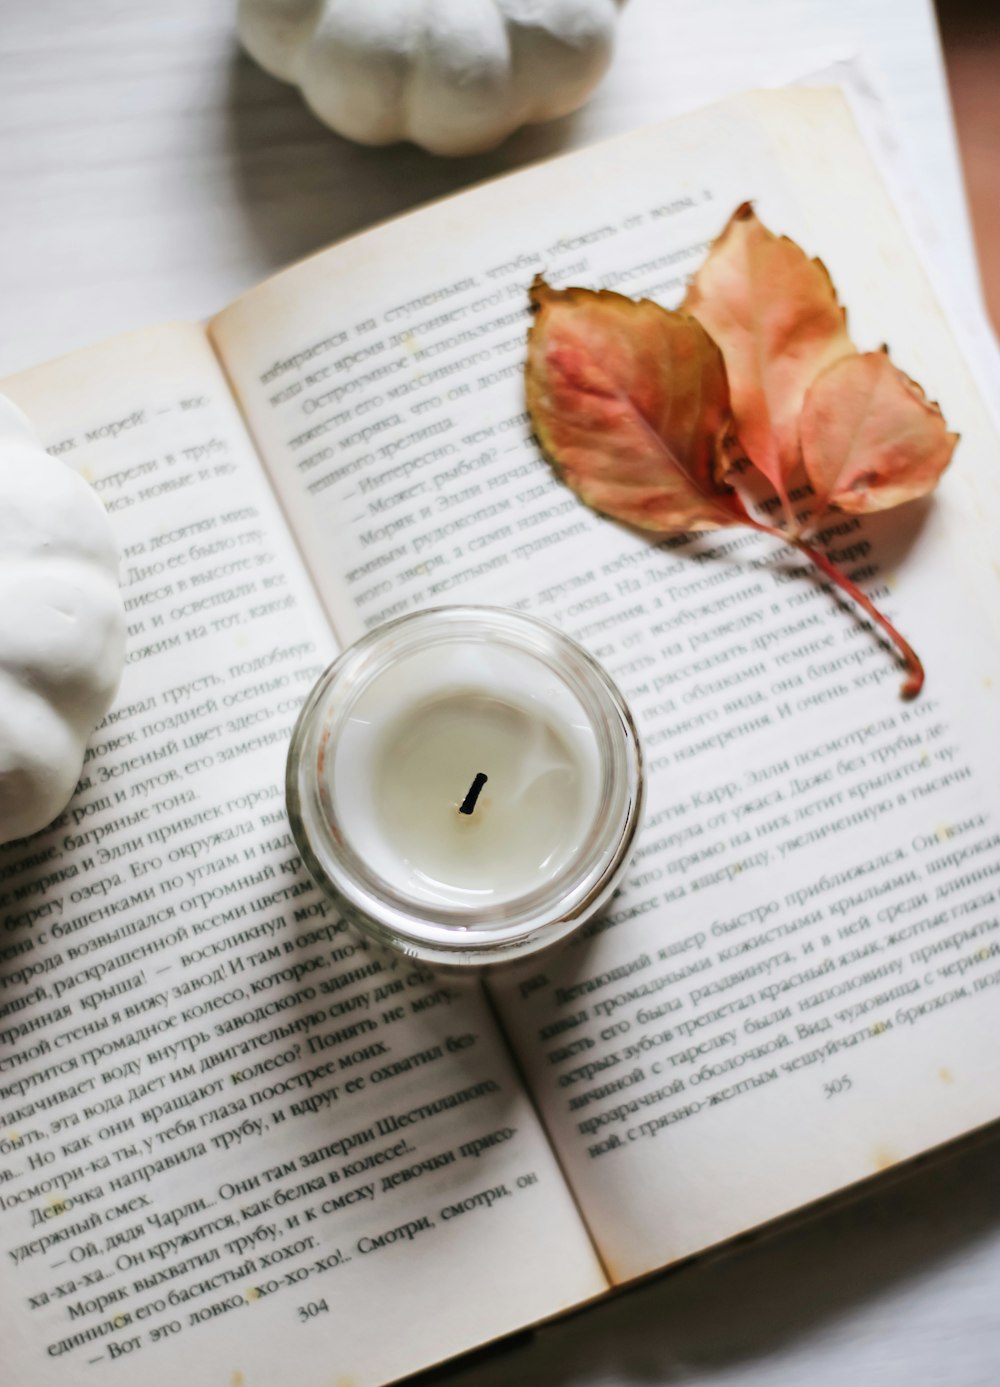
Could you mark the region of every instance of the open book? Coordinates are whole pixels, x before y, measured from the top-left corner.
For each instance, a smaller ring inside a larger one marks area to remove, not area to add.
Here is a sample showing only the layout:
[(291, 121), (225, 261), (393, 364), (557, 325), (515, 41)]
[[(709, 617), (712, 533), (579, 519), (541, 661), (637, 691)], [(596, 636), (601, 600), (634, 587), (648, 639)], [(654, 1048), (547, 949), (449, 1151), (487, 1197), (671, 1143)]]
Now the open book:
[[(208, 324), (159, 326), (4, 381), (57, 454), (93, 480), (119, 528), (130, 625), (128, 667), (118, 702), (93, 738), (75, 800), (53, 829), (0, 853), (0, 1255), (4, 1380), (36, 1384), (380, 1384), (537, 1322), (949, 1140), (1000, 1115), (1000, 833), (1000, 545), (1000, 441), (839, 93), (803, 90), (748, 96), (515, 175), (356, 237), (254, 289)], [(647, 823), (627, 885), (605, 917), (533, 969), (463, 986), (371, 949), (338, 919), (303, 875), (284, 818), (282, 761), (303, 694), (339, 645), (394, 614), (454, 600), (513, 605), (555, 622), (590, 648), (628, 692), (644, 738), (649, 780)], [(732, 209), (743, 200), (829, 265), (862, 345), (887, 341), (964, 437), (938, 494), (889, 518), (831, 520), (827, 542), (918, 648), (929, 672), (924, 696), (903, 706), (891, 654), (777, 545), (742, 531), (652, 541), (592, 515), (555, 481), (530, 440), (522, 394), (527, 285), (534, 273), (673, 301)]]

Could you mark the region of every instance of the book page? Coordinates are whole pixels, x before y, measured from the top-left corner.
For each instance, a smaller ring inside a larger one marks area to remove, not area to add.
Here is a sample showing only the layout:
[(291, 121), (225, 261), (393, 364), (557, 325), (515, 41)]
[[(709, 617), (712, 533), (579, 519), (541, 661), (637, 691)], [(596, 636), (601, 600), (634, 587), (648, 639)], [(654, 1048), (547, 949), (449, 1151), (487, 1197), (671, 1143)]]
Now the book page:
[(4, 1381), (29, 1383), (274, 1384), (383, 1383), (562, 1309), (606, 1287), (586, 1233), (480, 990), (461, 992), (409, 963), (377, 953), (343, 925), (303, 875), (287, 826), (282, 777), (290, 727), (309, 685), (334, 652), (329, 631), (202, 329), (177, 325), (123, 338), (3, 383), (53, 449), (92, 480), (117, 527), (129, 624), (128, 661), (118, 700), (91, 740), (77, 793), (53, 829), (0, 850), (0, 1283), (5, 1308)]
[[(215, 337), (324, 597), (344, 637), (419, 605), (464, 601), (510, 604), (555, 622), (602, 659), (630, 696), (644, 741), (649, 787), (645, 829), (628, 882), (608, 915), (528, 977), (495, 988), (502, 1014), (582, 1208), (615, 1280), (626, 1280), (767, 1220), (996, 1117), (1000, 1111), (1000, 919), (997, 908), (1000, 645), (1000, 442), (838, 92), (799, 91), (746, 97), (524, 173), (391, 224), (291, 270), (240, 300), (214, 323)], [(897, 663), (856, 611), (840, 604), (792, 550), (748, 531), (646, 538), (593, 515), (553, 479), (530, 438), (522, 394), (526, 289), (533, 274), (672, 302), (734, 207), (751, 198), (766, 222), (827, 261), (862, 348), (888, 341), (900, 366), (924, 384), (963, 438), (953, 467), (932, 500), (869, 520), (831, 516), (820, 541), (911, 639), (928, 666), (927, 688), (912, 707), (900, 702)]]

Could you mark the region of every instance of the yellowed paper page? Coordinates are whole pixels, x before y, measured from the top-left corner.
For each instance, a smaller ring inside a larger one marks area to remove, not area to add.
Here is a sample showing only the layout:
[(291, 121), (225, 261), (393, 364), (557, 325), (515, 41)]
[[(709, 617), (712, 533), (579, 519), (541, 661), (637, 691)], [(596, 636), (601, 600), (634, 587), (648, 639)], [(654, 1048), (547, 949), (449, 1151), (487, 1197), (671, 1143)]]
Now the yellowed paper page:
[(202, 329), (175, 325), (120, 339), (4, 382), (0, 387), (32, 416), (46, 443), (91, 480), (107, 504), (119, 536), (130, 626), (128, 664), (117, 702), (92, 739), (77, 796), (52, 830), (0, 850), (0, 1279), (5, 1328), (0, 1377), (14, 1384), (106, 1383), (122, 1372), (153, 1387), (216, 1387), (221, 1381), (382, 1384), (567, 1308), (607, 1286), (584, 1229), (480, 991), (447, 985), (401, 960), (372, 952), (331, 912), (303, 874), (287, 828), (282, 776), (290, 726), (310, 683), (334, 652), (331, 635)]
[[(1000, 444), (953, 338), (838, 92), (800, 91), (746, 97), (518, 175), (350, 241), (254, 290), (215, 320), (214, 335), (328, 609), (344, 637), (418, 606), (459, 600), (511, 604), (554, 621), (586, 644), (624, 684), (641, 724), (649, 775), (648, 825), (627, 887), (604, 923), (531, 978), (497, 992), (503, 1016), (586, 1218), (616, 1279), (625, 1280), (740, 1232), (996, 1117), (1000, 1108), (998, 788)], [(889, 342), (899, 365), (924, 384), (963, 436), (956, 463), (932, 501), (872, 520), (832, 519), (823, 538), (830, 552), (896, 621), (925, 658), (929, 683), (916, 706), (899, 703), (899, 672), (886, 648), (774, 542), (743, 531), (654, 542), (596, 518), (553, 480), (529, 437), (522, 392), (526, 288), (534, 273), (672, 302), (734, 207), (744, 200), (830, 266), (860, 346)]]

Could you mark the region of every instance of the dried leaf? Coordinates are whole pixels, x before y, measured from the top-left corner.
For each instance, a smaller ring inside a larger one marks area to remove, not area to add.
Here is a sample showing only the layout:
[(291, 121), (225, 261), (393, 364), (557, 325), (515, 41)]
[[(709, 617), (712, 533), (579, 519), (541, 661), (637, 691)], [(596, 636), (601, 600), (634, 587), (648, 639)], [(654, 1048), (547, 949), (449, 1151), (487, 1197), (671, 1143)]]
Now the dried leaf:
[(610, 291), (554, 290), (539, 276), (530, 289), (536, 316), (529, 335), (526, 375), (527, 403), (537, 438), (564, 480), (590, 507), (650, 531), (704, 530), (746, 522), (744, 507), (735, 493), (715, 479), (720, 442), (731, 425), (729, 390), (721, 353), (701, 325), (686, 314), (670, 312), (647, 300), (637, 302)]
[(846, 318), (824, 264), (808, 257), (791, 239), (775, 236), (758, 219), (749, 202), (737, 209), (693, 280), (681, 308), (699, 319), (721, 348), (729, 376), (736, 431), (748, 456), (774, 487), (789, 512), (787, 486), (800, 461), (799, 416), (806, 391), (820, 372), (837, 360), (856, 351), (846, 329)]
[[(695, 530), (742, 523), (794, 546), (893, 640), (905, 669), (902, 697), (916, 697), (925, 679), (917, 653), (865, 593), (822, 552), (809, 545), (788, 501), (789, 481), (802, 464), (819, 504), (858, 514), (891, 507), (931, 491), (952, 456), (958, 436), (948, 432), (938, 407), (882, 353), (859, 355), (846, 332), (845, 317), (826, 269), (787, 238), (774, 237), (745, 204), (737, 210), (693, 281), (680, 313), (670, 313), (651, 303), (583, 289), (555, 292), (539, 277), (530, 290), (537, 316), (530, 332), (526, 380), (529, 411), (542, 447), (569, 485), (593, 508), (649, 530)], [(751, 513), (727, 480), (741, 471), (746, 481), (754, 468), (770, 482), (785, 506), (785, 529)]]
[(894, 507), (931, 492), (950, 461), (959, 436), (948, 431), (938, 405), (928, 401), (921, 387), (898, 369), (884, 351), (847, 357), (833, 364), (817, 378), (806, 395), (800, 422), (803, 462), (821, 508), (829, 506), (851, 514), (862, 514)]

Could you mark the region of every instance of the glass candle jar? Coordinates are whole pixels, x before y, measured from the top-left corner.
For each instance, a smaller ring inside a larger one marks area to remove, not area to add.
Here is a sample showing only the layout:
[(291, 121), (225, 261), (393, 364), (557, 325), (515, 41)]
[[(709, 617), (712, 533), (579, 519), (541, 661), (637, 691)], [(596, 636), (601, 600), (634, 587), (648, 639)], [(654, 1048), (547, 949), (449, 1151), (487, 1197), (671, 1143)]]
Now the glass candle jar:
[(420, 611), (378, 627), (344, 652), (319, 678), (299, 715), (287, 761), (286, 796), (291, 827), (304, 864), (339, 911), (377, 939), (427, 964), (466, 967), (518, 959), (554, 943), (587, 921), (607, 903), (627, 866), (640, 822), (643, 785), (640, 746), (628, 706), (609, 676), (579, 645), (543, 622), (500, 607), (448, 607)]

